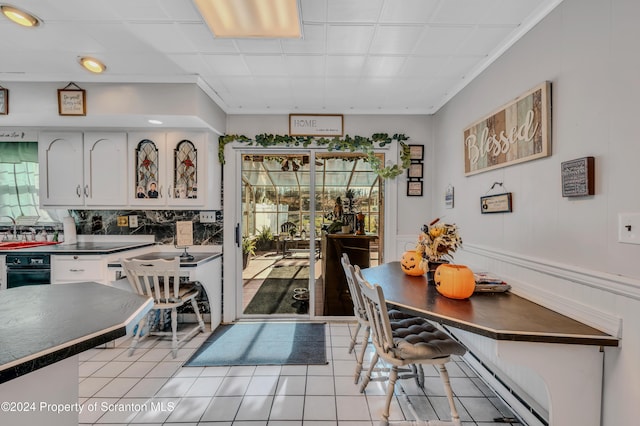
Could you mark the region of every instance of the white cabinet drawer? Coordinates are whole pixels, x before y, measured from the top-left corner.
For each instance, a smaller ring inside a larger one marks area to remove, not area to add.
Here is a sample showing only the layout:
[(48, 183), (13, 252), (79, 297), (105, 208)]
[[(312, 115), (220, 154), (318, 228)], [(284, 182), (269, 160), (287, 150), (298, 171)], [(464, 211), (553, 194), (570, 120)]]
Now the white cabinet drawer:
[(105, 261), (102, 256), (94, 255), (54, 255), (51, 260), (51, 278), (52, 284), (89, 281), (104, 282), (105, 276)]

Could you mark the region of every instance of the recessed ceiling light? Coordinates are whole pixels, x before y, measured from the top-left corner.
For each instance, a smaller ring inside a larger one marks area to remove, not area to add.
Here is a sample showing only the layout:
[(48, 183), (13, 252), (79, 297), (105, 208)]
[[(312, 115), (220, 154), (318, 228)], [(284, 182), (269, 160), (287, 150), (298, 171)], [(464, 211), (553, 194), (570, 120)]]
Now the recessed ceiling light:
[(2, 4), (0, 8), (3, 14), (10, 20), (22, 26), (29, 27), (35, 27), (40, 25), (41, 21), (35, 16), (27, 12), (10, 5)]
[(163, 124), (163, 122), (159, 120), (155, 119), (149, 119), (148, 121), (150, 124), (159, 125)]
[(98, 74), (104, 72), (106, 69), (106, 65), (99, 60), (91, 57), (82, 57), (78, 59), (82, 66), (89, 71)]
[(298, 6), (298, 0), (195, 0), (196, 6), (210, 29), (216, 37), (235, 38), (301, 38), (300, 16)]

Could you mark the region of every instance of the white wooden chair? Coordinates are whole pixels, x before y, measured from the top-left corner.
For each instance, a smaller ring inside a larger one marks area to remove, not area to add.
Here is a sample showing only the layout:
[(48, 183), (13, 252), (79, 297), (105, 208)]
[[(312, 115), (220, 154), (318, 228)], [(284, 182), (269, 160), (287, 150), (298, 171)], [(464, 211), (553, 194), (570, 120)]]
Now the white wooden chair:
[[(172, 336), (172, 354), (175, 359), (178, 347), (198, 332), (204, 332), (204, 322), (201, 316), (195, 299), (200, 292), (194, 283), (180, 283), (180, 258), (176, 257), (172, 260), (159, 259), (149, 260), (134, 259), (128, 260), (122, 259), (121, 263), (134, 292), (146, 296), (151, 296), (154, 301), (154, 306), (151, 312), (142, 319), (134, 333), (133, 340), (129, 349), (129, 355), (133, 354), (140, 339), (149, 335)], [(177, 308), (187, 303), (191, 303), (198, 322), (194, 327), (177, 333)], [(160, 309), (159, 331), (153, 331), (149, 319), (150, 314), (156, 312)], [(164, 331), (164, 315), (162, 314), (166, 309), (171, 311), (171, 331)], [(181, 338), (177, 339), (180, 333)]]
[(393, 331), (390, 321), (383, 291), (379, 285), (370, 285), (362, 275), (358, 266), (354, 266), (354, 276), (359, 287), (371, 329), (371, 339), (376, 351), (366, 375), (360, 387), (362, 393), (371, 379), (371, 374), (380, 358), (392, 366), (388, 378), (388, 384), (385, 407), (383, 411), (380, 425), (385, 426), (389, 425), (389, 412), (394, 393), (399, 367), (415, 364), (430, 364), (438, 367), (450, 407), (451, 415), (451, 422), (433, 421), (415, 421), (409, 423), (424, 425), (461, 425), (460, 420), (455, 404), (447, 370), (445, 364), (450, 361), (450, 355), (462, 355), (467, 351), (463, 346), (422, 318), (415, 317), (394, 321)]
[[(356, 356), (356, 367), (354, 375), (354, 383), (358, 383), (363, 366), (364, 357), (368, 346), (370, 335), (370, 326), (363, 300), (359, 287), (355, 280), (354, 271), (347, 253), (342, 254), (341, 262), (345, 275), (353, 304), (354, 311), (354, 315), (357, 321), (356, 331), (352, 335), (348, 353), (352, 353), (357, 343), (358, 335), (362, 329), (364, 334), (362, 337), (362, 346), (359, 353)], [(395, 324), (393, 321), (413, 317), (398, 310), (390, 310), (388, 313), (393, 328)], [(422, 388), (424, 384), (424, 378), (422, 369), (412, 365), (410, 369), (416, 373), (416, 383)]]

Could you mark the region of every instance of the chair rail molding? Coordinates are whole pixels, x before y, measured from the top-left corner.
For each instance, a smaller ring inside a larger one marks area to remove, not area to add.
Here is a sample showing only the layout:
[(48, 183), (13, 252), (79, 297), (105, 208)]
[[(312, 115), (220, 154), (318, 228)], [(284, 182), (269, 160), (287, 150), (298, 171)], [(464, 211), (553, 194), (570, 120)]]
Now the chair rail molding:
[[(547, 276), (640, 301), (640, 280), (568, 265), (543, 259), (475, 244), (465, 243), (462, 249), (458, 260), (468, 261), (471, 267), (475, 263), (481, 266), (488, 262), (474, 262), (476, 256), (503, 263)], [(519, 279), (513, 274), (514, 269), (509, 267), (496, 270), (486, 267), (477, 270), (490, 270), (505, 279), (512, 287), (511, 292), (563, 314), (569, 316), (616, 337), (621, 337), (622, 325), (622, 318), (617, 315), (598, 309), (565, 296), (534, 285), (526, 279)]]

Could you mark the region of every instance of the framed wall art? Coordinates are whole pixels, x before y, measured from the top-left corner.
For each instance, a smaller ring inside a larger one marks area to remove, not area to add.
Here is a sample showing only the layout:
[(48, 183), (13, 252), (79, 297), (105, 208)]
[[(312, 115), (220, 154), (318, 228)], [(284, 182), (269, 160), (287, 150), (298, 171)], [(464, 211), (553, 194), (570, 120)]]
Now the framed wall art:
[(70, 83), (62, 89), (58, 89), (58, 107), (59, 115), (64, 116), (86, 116), (86, 92), (74, 83)]
[(412, 163), (407, 170), (409, 179), (410, 178), (419, 178), (419, 179), (423, 178), (423, 164), (421, 163)]
[(408, 181), (407, 184), (407, 196), (422, 196), (423, 194), (423, 182), (421, 181)]
[(492, 113), (471, 124), (463, 131), (464, 147), (464, 171), (466, 176), (544, 157), (551, 155), (551, 82), (543, 82)]
[(9, 90), (0, 86), (0, 115), (8, 115), (9, 111)]
[(424, 158), (424, 146), (422, 145), (409, 145), (410, 160), (413, 162), (414, 161), (422, 161)]

